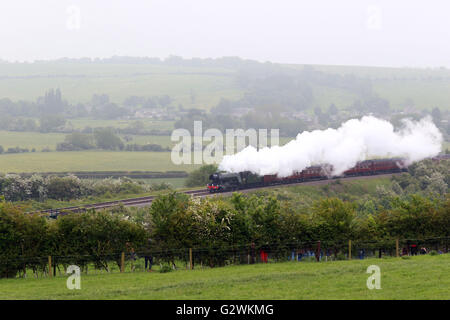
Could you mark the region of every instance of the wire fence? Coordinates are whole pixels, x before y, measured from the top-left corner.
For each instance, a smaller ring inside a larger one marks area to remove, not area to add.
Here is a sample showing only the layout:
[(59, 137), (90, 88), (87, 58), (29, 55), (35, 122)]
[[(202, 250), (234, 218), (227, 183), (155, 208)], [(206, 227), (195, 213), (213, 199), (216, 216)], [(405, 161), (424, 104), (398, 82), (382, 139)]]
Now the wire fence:
[(431, 255), (449, 253), (450, 237), (445, 238), (409, 239), (361, 240), (319, 241), (267, 244), (258, 244), (252, 243), (243, 245), (215, 246), (187, 248), (151, 248), (147, 250), (135, 251), (131, 249), (126, 252), (113, 252), (108, 253), (98, 252), (86, 254), (49, 255), (44, 257), (19, 256), (0, 259), (0, 278), (14, 278), (66, 276), (66, 270), (71, 265), (77, 265), (83, 274), (106, 274), (126, 272), (168, 272), (179, 269), (203, 269), (233, 265), (269, 263), (288, 261), (297, 262), (326, 262), (340, 260), (397, 257), (431, 254)]

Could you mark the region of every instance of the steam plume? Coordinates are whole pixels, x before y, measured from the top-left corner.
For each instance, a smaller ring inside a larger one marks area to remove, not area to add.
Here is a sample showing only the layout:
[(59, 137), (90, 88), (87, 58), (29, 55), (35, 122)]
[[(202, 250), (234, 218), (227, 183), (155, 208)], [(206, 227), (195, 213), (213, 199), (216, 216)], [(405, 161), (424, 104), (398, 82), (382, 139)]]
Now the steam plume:
[(333, 174), (339, 174), (352, 167), (359, 161), (383, 157), (401, 157), (406, 158), (408, 163), (419, 161), (425, 158), (437, 155), (441, 150), (443, 135), (428, 116), (418, 121), (413, 121), (406, 119), (402, 120), (404, 126), (401, 130), (395, 131), (393, 126), (390, 122), (371, 116), (366, 116), (359, 119), (352, 119), (345, 122), (337, 129), (315, 130), (310, 132), (306, 131), (298, 134), (296, 138), (283, 146), (276, 146), (264, 148), (258, 151), (254, 147), (249, 146), (235, 155), (225, 155), (218, 169), (230, 172), (250, 171), (261, 175), (276, 174), (280, 177), (286, 177), (296, 171), (300, 171), (309, 166), (328, 163), (332, 165), (334, 169)]

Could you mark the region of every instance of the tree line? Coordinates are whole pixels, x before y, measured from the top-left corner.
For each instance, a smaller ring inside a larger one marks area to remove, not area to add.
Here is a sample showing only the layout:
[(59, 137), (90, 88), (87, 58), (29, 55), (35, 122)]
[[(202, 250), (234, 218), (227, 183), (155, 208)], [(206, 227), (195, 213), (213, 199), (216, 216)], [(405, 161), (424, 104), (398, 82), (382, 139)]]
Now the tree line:
[(4, 202), (0, 204), (0, 230), (3, 238), (0, 244), (0, 277), (13, 277), (26, 268), (44, 268), (47, 262), (37, 257), (54, 256), (58, 263), (77, 264), (82, 267), (92, 263), (97, 268), (109, 270), (108, 262), (119, 263), (121, 252), (156, 255), (168, 263), (176, 264), (187, 248), (196, 248), (195, 260), (210, 267), (221, 266), (233, 259), (233, 254), (243, 249), (246, 253), (250, 248), (273, 251), (277, 259), (285, 259), (295, 247), (320, 240), (324, 248), (330, 248), (337, 256), (349, 239), (358, 242), (387, 242), (396, 238), (405, 239), (450, 238), (450, 197), (427, 197), (412, 195), (404, 198), (396, 197), (390, 200), (389, 209), (382, 209), (366, 216), (357, 216), (355, 203), (335, 198), (323, 198), (307, 208), (301, 210), (273, 197), (252, 195), (248, 196), (236, 193), (230, 198), (216, 198), (194, 199), (185, 194), (171, 193), (156, 197), (150, 208), (131, 211), (119, 208), (109, 212), (90, 212), (60, 216), (55, 221), (36, 214), (26, 214), (19, 208)]

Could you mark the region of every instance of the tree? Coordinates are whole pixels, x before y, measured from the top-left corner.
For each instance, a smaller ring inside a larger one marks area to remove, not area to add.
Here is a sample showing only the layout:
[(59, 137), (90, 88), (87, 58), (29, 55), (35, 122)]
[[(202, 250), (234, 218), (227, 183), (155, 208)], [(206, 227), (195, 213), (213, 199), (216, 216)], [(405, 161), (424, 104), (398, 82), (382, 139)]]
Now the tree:
[(320, 240), (343, 241), (350, 239), (353, 237), (355, 221), (355, 208), (353, 203), (348, 202), (335, 198), (325, 198), (315, 203), (312, 208), (312, 217), (316, 224), (316, 233)]
[(336, 115), (340, 112), (339, 111), (335, 104), (333, 103), (329, 106), (328, 111), (328, 113), (331, 115)]
[(199, 186), (206, 185), (209, 181), (209, 176), (214, 173), (217, 172), (218, 168), (217, 165), (210, 164), (212, 165), (205, 165), (191, 172), (188, 177), (185, 184), (189, 187)]
[(57, 130), (65, 125), (66, 121), (62, 116), (54, 115), (49, 115), (41, 117), (40, 122), (40, 131), (43, 132), (52, 132), (57, 131)]
[(99, 95), (95, 94), (92, 97), (91, 102), (93, 107), (96, 107), (104, 105), (108, 103), (109, 103), (110, 100), (108, 95), (107, 94), (103, 94)]
[(28, 257), (39, 257), (47, 255), (49, 243), (47, 235), (47, 225), (44, 217), (32, 214), (24, 213), (18, 208), (4, 202), (0, 202), (0, 233), (1, 237), (0, 246), (0, 278), (11, 277), (15, 277), (19, 271), (25, 271), (27, 267), (36, 271), (38, 267), (43, 267), (47, 263), (43, 260), (37, 259), (25, 259)]
[(120, 149), (121, 151), (124, 147), (124, 145), (121, 139), (114, 133), (112, 129), (108, 128), (105, 128), (101, 129), (97, 129), (94, 133), (94, 137), (97, 147), (101, 149), (111, 150), (115, 150)]
[(430, 199), (428, 199), (418, 195), (411, 195), (404, 199), (397, 198), (392, 201), (392, 209), (389, 211), (381, 215), (380, 218), (384, 217), (386, 229), (390, 236), (414, 239), (430, 237), (435, 235), (434, 230), (439, 227), (435, 222), (437, 203)]
[(171, 104), (172, 103), (172, 99), (171, 97), (167, 95), (160, 96), (158, 100), (161, 107), (165, 107)]
[(434, 121), (434, 122), (439, 123), (440, 123), (442, 119), (442, 115), (440, 109), (438, 107), (434, 107), (436, 108), (433, 108), (431, 114)]
[(57, 150), (60, 151), (84, 150), (85, 150), (94, 148), (93, 141), (93, 137), (91, 136), (92, 135), (75, 132), (68, 135), (66, 135), (65, 140), (64, 142), (57, 145)]
[(41, 106), (41, 113), (44, 115), (53, 115), (64, 112), (64, 108), (65, 104), (62, 100), (62, 97), (60, 89), (51, 89), (45, 93), (45, 95), (41, 101), (40, 100)]
[(53, 176), (46, 179), (47, 196), (52, 199), (61, 200), (68, 200), (72, 199), (77, 198), (82, 195), (82, 185), (80, 179), (74, 176), (61, 177)]
[(93, 262), (96, 268), (100, 268), (108, 270), (108, 260), (114, 257), (119, 265), (120, 261), (120, 252), (128, 251), (132, 248), (136, 251), (140, 250), (146, 241), (147, 235), (142, 225), (126, 221), (111, 213), (102, 211), (98, 212), (93, 212), (66, 215), (58, 218), (56, 222), (56, 241), (60, 255), (72, 255), (76, 264), (82, 267), (87, 265), (88, 262)]

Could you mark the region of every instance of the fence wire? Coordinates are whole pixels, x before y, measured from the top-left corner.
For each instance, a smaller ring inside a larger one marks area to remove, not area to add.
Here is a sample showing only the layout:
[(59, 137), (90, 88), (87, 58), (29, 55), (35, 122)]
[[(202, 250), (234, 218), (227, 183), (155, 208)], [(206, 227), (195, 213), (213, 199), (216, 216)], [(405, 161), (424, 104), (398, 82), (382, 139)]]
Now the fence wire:
[(449, 252), (450, 237), (445, 238), (405, 239), (362, 240), (320, 241), (256, 244), (252, 243), (241, 245), (221, 245), (204, 247), (200, 246), (191, 248), (149, 248), (145, 250), (130, 250), (126, 252), (92, 252), (84, 254), (74, 254), (39, 256), (24, 255), (18, 256), (4, 256), (0, 262), (0, 278), (65, 276), (68, 266), (75, 265), (79, 267), (83, 273), (92, 274), (127, 272), (167, 272), (178, 269), (201, 269), (234, 265), (281, 262), (285, 261), (306, 262), (324, 262), (340, 260), (409, 256), (431, 254), (443, 254)]

